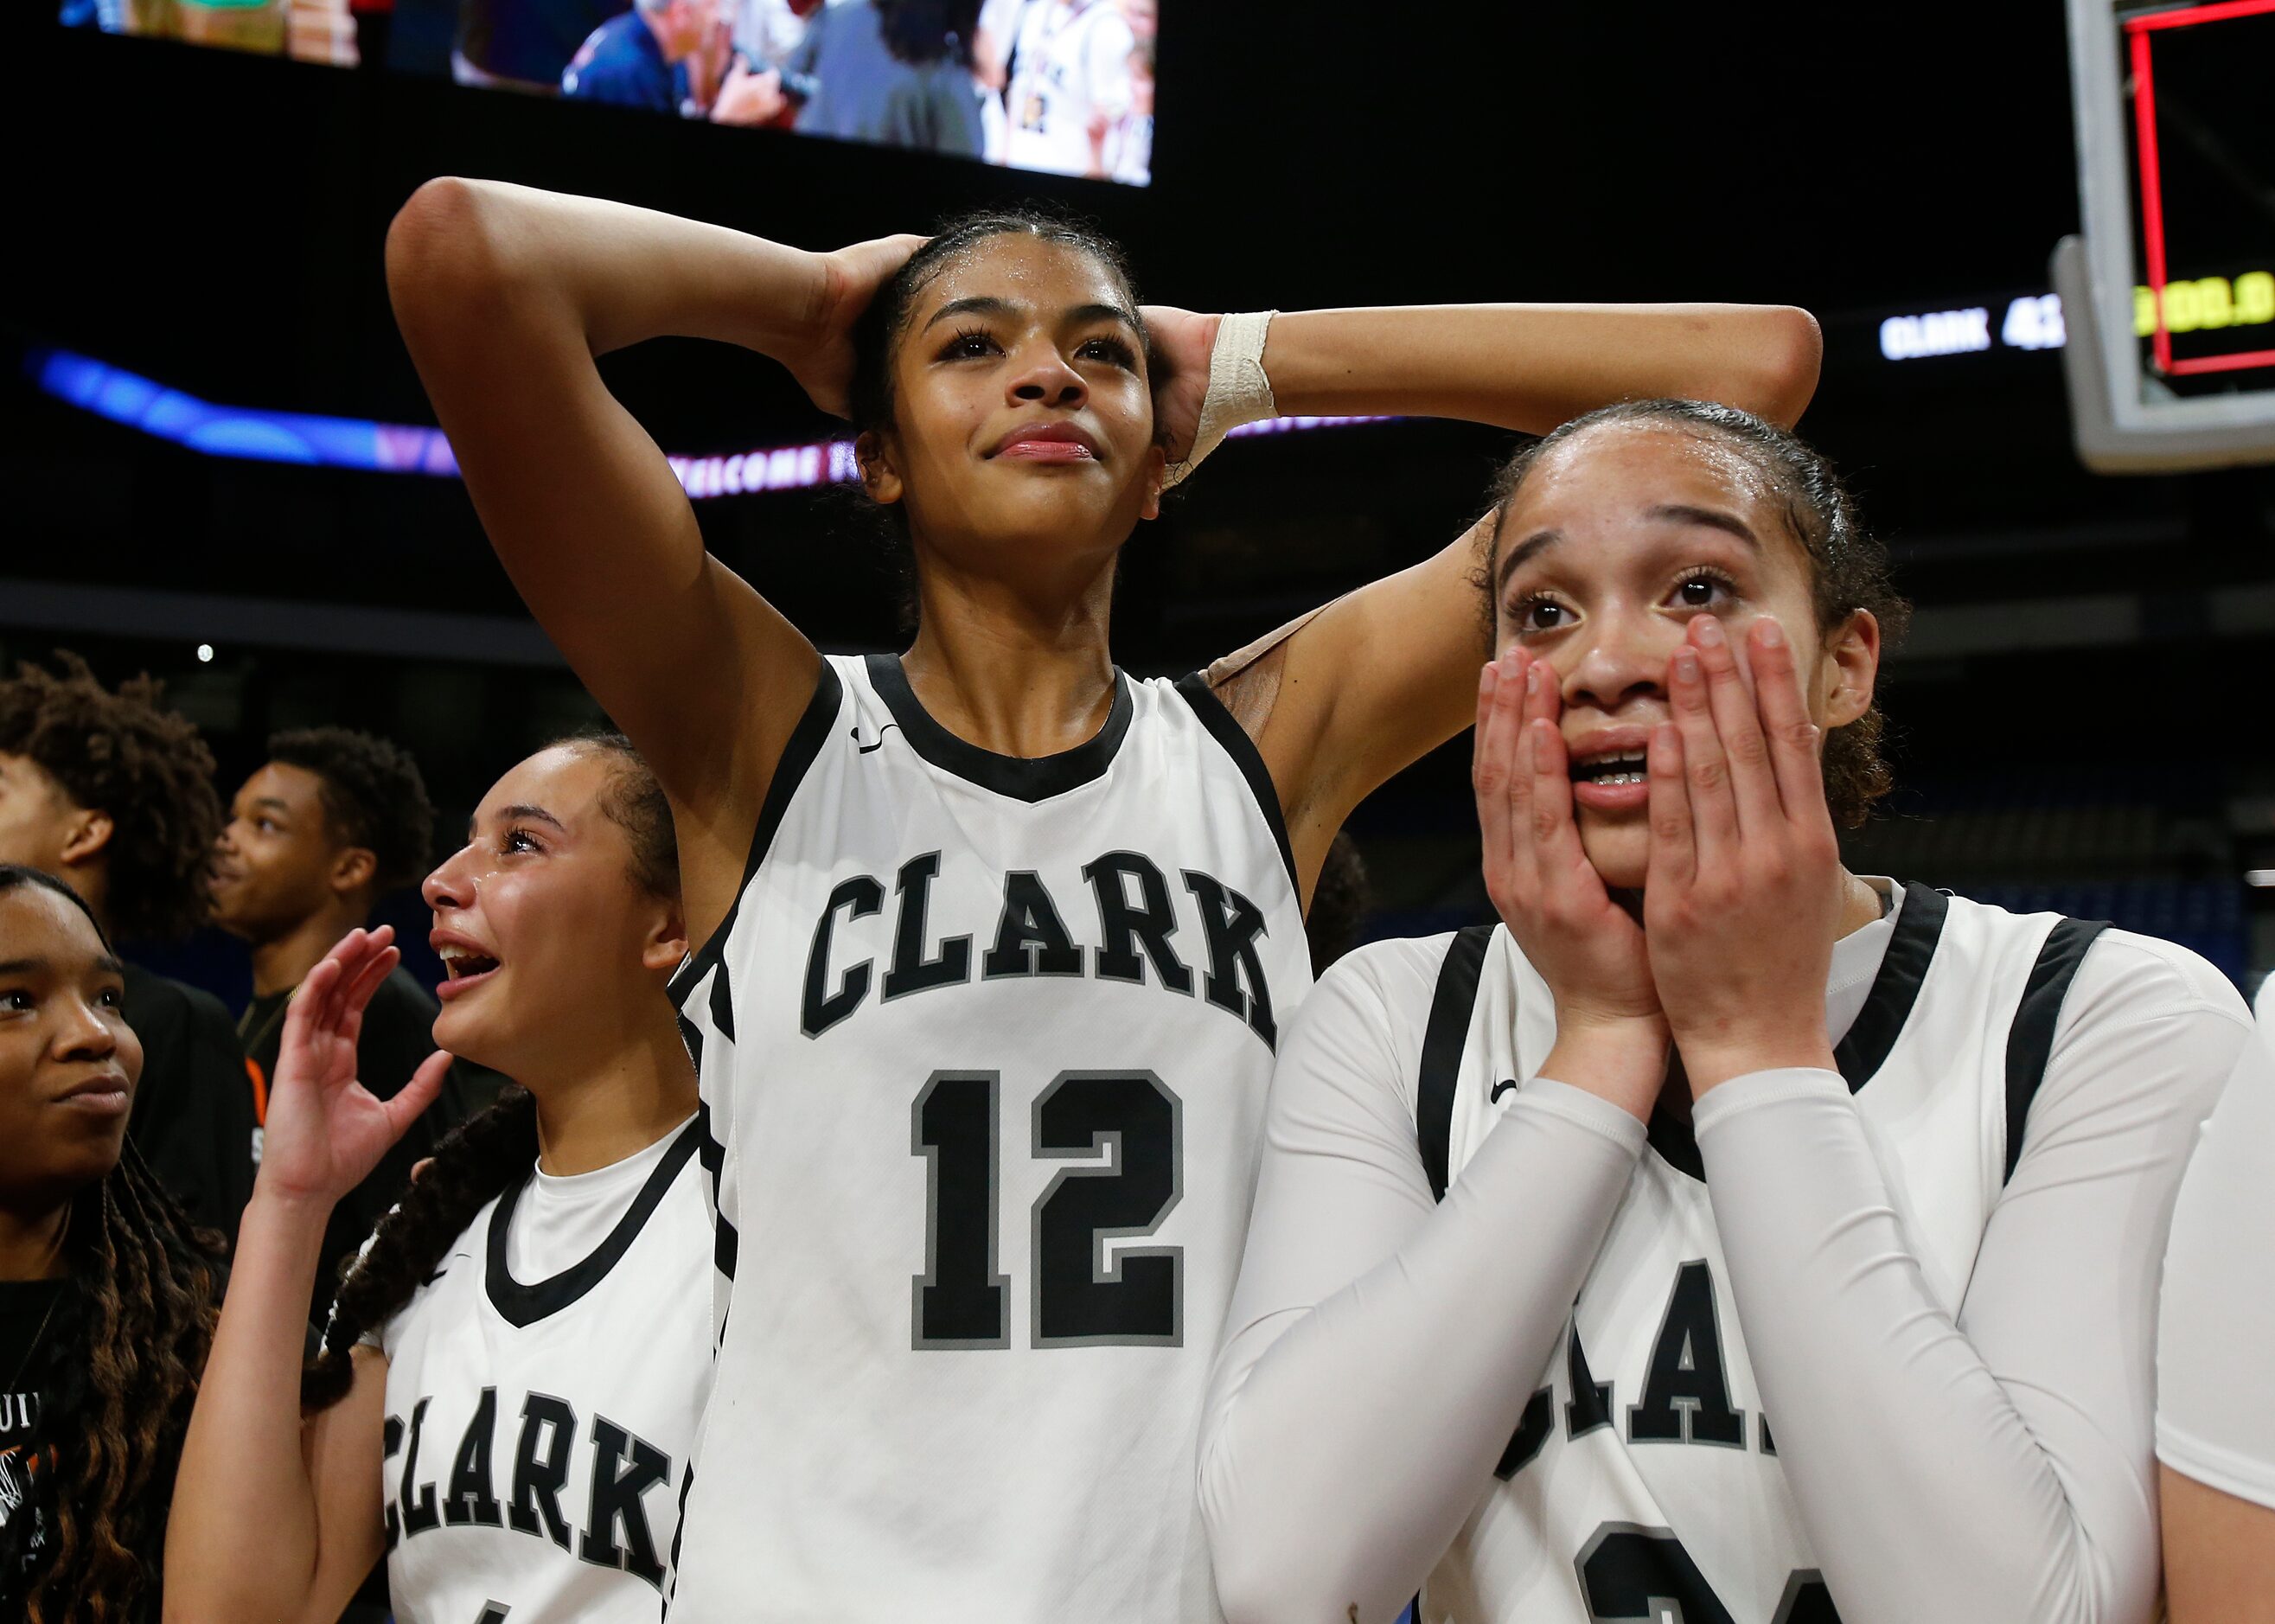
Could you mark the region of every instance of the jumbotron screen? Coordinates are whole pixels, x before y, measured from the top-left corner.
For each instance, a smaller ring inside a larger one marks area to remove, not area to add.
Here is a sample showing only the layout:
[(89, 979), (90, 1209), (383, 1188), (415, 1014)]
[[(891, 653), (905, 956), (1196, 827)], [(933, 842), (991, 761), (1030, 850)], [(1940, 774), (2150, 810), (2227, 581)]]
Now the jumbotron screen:
[(2123, 40), (2135, 243), (2135, 325), (2143, 378), (2180, 398), (2275, 388), (2275, 97), (2267, 78), (2275, 63), (2275, 0), (2215, 0), (2209, 4), (2146, 4), (2120, 8), (2116, 18)]
[(64, 24), (321, 62), (448, 77), (466, 87), (641, 110), (657, 115), (944, 153), (1007, 166), (1143, 185), (1150, 183), (1158, 0), (60, 0)]

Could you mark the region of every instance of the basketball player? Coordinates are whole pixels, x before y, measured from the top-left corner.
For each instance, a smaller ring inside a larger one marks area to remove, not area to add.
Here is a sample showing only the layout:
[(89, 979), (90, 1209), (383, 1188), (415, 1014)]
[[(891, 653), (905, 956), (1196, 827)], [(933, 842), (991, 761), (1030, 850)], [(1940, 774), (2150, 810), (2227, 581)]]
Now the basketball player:
[(1135, 93), (1131, 60), (1137, 42), (1128, 18), (1112, 0), (1028, 0), (1018, 11), (1009, 65), (1004, 162), (1013, 168), (1102, 178), (1111, 173), (1107, 141), (1132, 112)]
[[(1139, 310), (1112, 247), (1050, 222), (1003, 215), (821, 256), (616, 205), (456, 180), (425, 188), (393, 228), (389, 270), (400, 321), (495, 548), (551, 638), (650, 759), (675, 804), (696, 954), (674, 983), (701, 1068), (717, 1231), (720, 1373), (686, 1513), (676, 1619), (1205, 1619), (1213, 1609), (1191, 1484), (1198, 1402), (1246, 1212), (1262, 1095), (1281, 1021), (1309, 985), (1301, 903), (1349, 805), (1468, 719), (1478, 645), (1470, 541), (1351, 595), (1210, 676), (1139, 683), (1115, 670), (1106, 640), (1115, 554), (1159, 500), (1169, 454), (1272, 412), (1428, 412), (1534, 427), (1678, 373), (1789, 416), (1813, 381), (1814, 331), (1800, 312), (1488, 306), (1221, 318)], [(854, 419), (865, 486), (914, 557), (921, 624), (905, 657), (825, 658), (744, 582), (706, 555), (689, 503), (652, 441), (607, 393), (593, 356), (665, 332), (726, 337), (783, 360), (818, 402)], [(1156, 413), (1153, 342), (1185, 358)]]
[[(2275, 1163), (2275, 1069), (2256, 1052), (2229, 1082), (2196, 1148), (2175, 1212), (2163, 1278), (2158, 1339), (2157, 1446), (2169, 1616), (2173, 1624), (2267, 1624), (2275, 1620), (2275, 1401), (2269, 1398), (2266, 1351), (2275, 1345), (2275, 1231), (2266, 1197)], [(2262, 1039), (2275, 1041), (2275, 977), (2260, 987), (2255, 1007)]]
[(1513, 465), (1489, 566), (1500, 654), (1481, 674), (1475, 781), (1497, 927), (1365, 947), (1326, 976), (1282, 1047), (1249, 1245), (1204, 1424), (1202, 1492), (1225, 1610), (1233, 1620), (1390, 1620), (1418, 1588), (1425, 1620), (2143, 1620), (2154, 1615), (2158, 1572), (2150, 1433), (2154, 1292), (2168, 1213), (2197, 1123), (2251, 1040), (2244, 1010), (2215, 970), (2171, 944), (1846, 872), (1833, 833), (1887, 787), (1871, 702), (1881, 641), (1903, 610), (1829, 466), (1803, 443), (1742, 412), (1668, 400), (1614, 406), (1562, 427)]
[(184, 1617), (330, 1622), (382, 1552), (397, 1619), (449, 1623), (653, 1620), (658, 1613), (689, 1449), (709, 1378), (709, 1217), (695, 1159), (695, 1081), (664, 988), (684, 948), (669, 811), (653, 779), (621, 739), (556, 744), (515, 767), (485, 797), (464, 847), (426, 880), (435, 945), (450, 968), (435, 1038), (525, 1082), (451, 1136), (374, 1235), (341, 1289), (319, 1359), (301, 1383), (301, 1316), (330, 1204), (357, 1183), (439, 1088), (448, 1055), (437, 1053), (393, 1099), (375, 1099), (354, 1082), (360, 1012), (397, 958), (388, 929), (351, 932), (311, 974), (291, 1003), (268, 1116), (267, 1150), (188, 1443), (168, 1562), (170, 1597)]

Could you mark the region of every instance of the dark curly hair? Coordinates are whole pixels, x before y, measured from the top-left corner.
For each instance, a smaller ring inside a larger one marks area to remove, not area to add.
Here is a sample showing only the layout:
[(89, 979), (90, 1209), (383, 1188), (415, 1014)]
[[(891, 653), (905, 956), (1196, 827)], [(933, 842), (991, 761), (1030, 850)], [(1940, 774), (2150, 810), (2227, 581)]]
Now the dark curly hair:
[[(1659, 398), (1617, 403), (1572, 419), (1517, 452), (1500, 472), (1490, 510), (1497, 521), (1487, 534), (1486, 546), (1493, 547), (1503, 516), (1532, 471), (1551, 450), (1599, 427), (1627, 423), (1662, 423), (1731, 445), (1768, 481), (1780, 502), (1786, 524), (1810, 561), (1813, 606), (1819, 633), (1830, 632), (1859, 609), (1871, 613), (1878, 624), (1884, 651), (1899, 644), (1908, 623), (1910, 605), (1895, 588), (1886, 548), (1863, 526), (1854, 500), (1828, 459), (1798, 436), (1737, 407), (1694, 400)], [(1827, 734), (1821, 759), (1826, 799), (1836, 826), (1853, 829), (1865, 822), (1872, 804), (1893, 790), (1893, 778), (1881, 753), (1886, 720), (1876, 700), (1862, 717)], [(1495, 610), (1489, 555), (1477, 576), (1489, 626)]]
[(435, 814), (416, 762), (405, 750), (389, 740), (343, 728), (328, 726), (279, 732), (268, 741), (268, 759), (309, 771), (321, 781), (321, 797), (329, 827), (346, 846), (368, 850), (374, 855), (374, 892), (383, 893), (421, 880), (428, 864)]
[[(72, 1197), (64, 1247), (70, 1281), (30, 1385), (45, 1394), (35, 1443), (60, 1469), (52, 1529), (21, 1515), (0, 1528), (0, 1591), (21, 1575), (27, 1582), (21, 1616), (31, 1624), (155, 1619), (159, 1613), (162, 1557), (177, 1465), (218, 1313), (221, 1237), (194, 1226), (160, 1184), (130, 1141), (111, 1172)], [(34, 885), (55, 892), (87, 911), (75, 890), (50, 876), (21, 865), (0, 864), (0, 893)]]
[[(1149, 382), (1156, 397), (1168, 379), (1168, 365), (1145, 328), (1130, 265), (1121, 246), (1082, 220), (1032, 207), (966, 213), (946, 221), (878, 290), (852, 327), (853, 368), (849, 388), (849, 416), (858, 436), (891, 430), (895, 420), (894, 362), (919, 297), (949, 261), (983, 242), (1003, 236), (1025, 236), (1081, 252), (1097, 261), (1121, 286), (1128, 310), (1138, 322)], [(858, 493), (851, 496), (859, 522), (877, 543), (886, 574), (896, 593), (905, 630), (916, 625), (916, 566), (903, 505), (881, 505)]]
[(106, 908), (117, 933), (132, 940), (184, 936), (207, 918), (212, 849), (224, 820), (213, 782), (215, 767), (212, 753), (192, 721), (162, 706), (162, 685), (145, 673), (106, 690), (79, 655), (57, 650), (58, 674), (26, 662), (12, 680), (0, 681), (0, 752), (28, 758), (55, 779), (77, 806), (110, 816), (114, 829), (106, 851)]
[[(352, 1350), (363, 1335), (400, 1311), (482, 1207), (532, 1168), (539, 1152), (535, 1102), (525, 1088), (508, 1086), (492, 1105), (458, 1126), (441, 1141), (429, 1165), (380, 1223), (369, 1249), (349, 1267), (337, 1294), (319, 1354), (302, 1376), (302, 1405), (308, 1412), (327, 1409), (345, 1396), (352, 1382)], [(679, 888), (676, 838), (667, 800), (653, 773), (628, 740), (617, 733), (579, 734), (556, 741), (556, 745), (606, 755), (613, 770), (599, 803), (605, 815), (623, 830), (631, 849), (631, 876), (647, 895), (676, 900)]]

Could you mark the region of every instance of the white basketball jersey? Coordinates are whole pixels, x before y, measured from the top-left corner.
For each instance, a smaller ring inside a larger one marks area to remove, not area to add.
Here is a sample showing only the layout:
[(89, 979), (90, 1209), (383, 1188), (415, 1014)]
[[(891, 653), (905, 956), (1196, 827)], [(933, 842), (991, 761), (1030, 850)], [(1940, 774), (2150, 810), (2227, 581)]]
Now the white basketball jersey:
[[(1130, 111), (1133, 91), (1129, 57), (1136, 43), (1125, 17), (1107, 0), (1035, 0), (1021, 11), (1005, 103), (1008, 121), (1004, 160), (1010, 167), (1073, 175), (1087, 174), (1094, 159), (1089, 126), (1095, 117), (1115, 125)], [(1110, 148), (1103, 160), (1110, 175), (1115, 155)]]
[(509, 1235), (527, 1175), (480, 1210), (431, 1278), (387, 1325), (381, 1343), (389, 1358), (382, 1477), (389, 1581), (397, 1624), (552, 1624), (555, 1620), (653, 1621), (660, 1616), (684, 1476), (710, 1374), (710, 1219), (698, 1158), (699, 1125), (692, 1122), (664, 1144), (614, 1227), (583, 1260), (543, 1280), (517, 1280), (508, 1263)]
[[(1425, 1588), (1423, 1620), (1567, 1624), (1628, 1618), (1667, 1624), (1821, 1624), (1837, 1618), (1777, 1461), (1773, 1418), (1764, 1413), (1735, 1308), (1697, 1145), (1686, 1123), (1661, 1113), (1577, 1300), (1572, 1326), (1496, 1469), (1497, 1479)], [(2048, 915), (2019, 916), (1913, 885), (1906, 893), (1876, 981), (1836, 1053), (1937, 1303), (1955, 1316), (1990, 1213), (2012, 1171), (2068, 982), (2100, 926)], [(1417, 1132), (1426, 1170), (1440, 1197), (1554, 1044), (1552, 995), (1503, 927), (1448, 936), (1417, 1080)]]
[(997, 757), (956, 738), (922, 711), (895, 657), (830, 658), (769, 790), (737, 909), (673, 982), (701, 1078), (717, 1204), (722, 1329), (716, 1386), (698, 1452), (670, 1613), (676, 1624), (775, 1620), (1092, 1623), (1216, 1617), (1194, 1484), (1198, 1412), (1251, 1203), (1260, 1120), (1279, 1029), (1310, 984), (1308, 951), (1278, 801), (1258, 752), (1201, 679), (1117, 681), (1109, 721), (1089, 744), (1039, 760)]

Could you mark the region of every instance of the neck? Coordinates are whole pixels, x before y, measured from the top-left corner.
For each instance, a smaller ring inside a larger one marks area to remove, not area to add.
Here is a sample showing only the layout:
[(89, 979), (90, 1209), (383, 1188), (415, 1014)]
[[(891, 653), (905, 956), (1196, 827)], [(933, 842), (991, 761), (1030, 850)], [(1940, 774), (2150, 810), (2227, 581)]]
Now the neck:
[(256, 997), (265, 997), (296, 987), (343, 936), (365, 922), (369, 910), (359, 903), (336, 902), (299, 920), (277, 936), (251, 944), (253, 990)]
[(536, 1100), (540, 1171), (557, 1176), (590, 1172), (610, 1165), (650, 1146), (688, 1119), (697, 1107), (696, 1082), (688, 1055), (674, 1025), (654, 1022), (609, 1053), (599, 1063), (558, 1079), (525, 1079)]
[(1115, 691), (1107, 636), (1113, 574), (1110, 565), (1066, 595), (1043, 603), (997, 580), (928, 568), (922, 581), (920, 631), (903, 662), (911, 687), (932, 717), (964, 741), (997, 754), (1030, 759), (1054, 754), (1086, 743), (1106, 723)]
[(66, 1272), (62, 1245), (68, 1227), (70, 1207), (68, 1204), (39, 1212), (22, 1212), (0, 1207), (0, 1280), (20, 1281), (58, 1278)]

